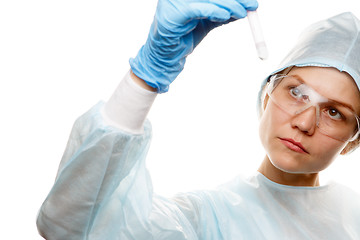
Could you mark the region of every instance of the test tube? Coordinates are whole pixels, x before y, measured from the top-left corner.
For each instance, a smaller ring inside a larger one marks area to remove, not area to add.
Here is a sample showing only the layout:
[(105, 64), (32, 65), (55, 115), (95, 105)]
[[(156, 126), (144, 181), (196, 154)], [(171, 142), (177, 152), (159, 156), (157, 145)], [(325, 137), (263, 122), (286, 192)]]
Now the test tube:
[(254, 42), (255, 42), (255, 46), (257, 50), (258, 57), (262, 60), (264, 60), (268, 58), (268, 52), (263, 35), (257, 11), (248, 11), (247, 14), (247, 16), (252, 33)]

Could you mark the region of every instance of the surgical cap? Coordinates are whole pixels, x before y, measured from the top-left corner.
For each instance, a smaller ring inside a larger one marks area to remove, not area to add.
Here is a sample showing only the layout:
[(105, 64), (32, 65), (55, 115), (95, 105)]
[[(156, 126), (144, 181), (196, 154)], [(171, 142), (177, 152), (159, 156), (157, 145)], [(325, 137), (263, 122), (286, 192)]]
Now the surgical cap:
[[(346, 12), (310, 25), (300, 36), (297, 43), (281, 63), (280, 68), (273, 72), (271, 75), (293, 66), (302, 67), (308, 66), (329, 67), (333, 67), (342, 72), (347, 72), (355, 81), (360, 90), (360, 21), (350, 12)], [(261, 110), (261, 92), (268, 78), (268, 76), (262, 84), (258, 100), (258, 109)]]

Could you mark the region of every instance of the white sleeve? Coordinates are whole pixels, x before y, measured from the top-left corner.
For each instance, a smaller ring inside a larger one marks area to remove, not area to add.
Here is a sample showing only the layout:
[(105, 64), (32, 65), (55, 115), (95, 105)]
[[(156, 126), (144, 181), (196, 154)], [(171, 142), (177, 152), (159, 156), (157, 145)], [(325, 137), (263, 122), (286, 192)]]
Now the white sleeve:
[(143, 125), (147, 115), (158, 93), (149, 91), (141, 87), (135, 83), (131, 76), (129, 71), (124, 77), (118, 86), (113, 94), (102, 109), (102, 114), (104, 119), (109, 125), (114, 126), (130, 133), (137, 134), (143, 134)]
[[(151, 125), (149, 121), (144, 121), (156, 94), (145, 90), (135, 84), (127, 74), (106, 105), (101, 102), (77, 119), (71, 132), (68, 143), (61, 161), (55, 183), (40, 209), (37, 220), (37, 224), (40, 235), (49, 240), (102, 240), (106, 239), (139, 240), (155, 239), (160, 240), (170, 239), (175, 240), (198, 240), (196, 232), (187, 218), (173, 201), (154, 195), (150, 176), (146, 168), (146, 157), (151, 141)], [(133, 134), (143, 132), (143, 134)]]

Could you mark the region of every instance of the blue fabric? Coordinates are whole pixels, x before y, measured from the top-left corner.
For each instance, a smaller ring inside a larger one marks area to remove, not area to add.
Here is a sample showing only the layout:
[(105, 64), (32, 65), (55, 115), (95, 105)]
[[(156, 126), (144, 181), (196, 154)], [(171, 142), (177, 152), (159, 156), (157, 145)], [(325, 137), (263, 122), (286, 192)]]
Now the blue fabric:
[(47, 240), (118, 240), (166, 240), (190, 240), (293, 239), (310, 239), (333, 240), (360, 239), (360, 199), (358, 195), (343, 186), (334, 183), (319, 187), (291, 187), (274, 183), (258, 173), (248, 179), (238, 178), (213, 190), (199, 191), (179, 194), (172, 199), (167, 199), (153, 193), (151, 179), (145, 166), (145, 160), (151, 138), (151, 127), (149, 121), (145, 122), (145, 133), (141, 135), (133, 135), (104, 124), (100, 111), (103, 104), (99, 103), (75, 122), (74, 126), (61, 162), (54, 186), (40, 209), (37, 222), (39, 231)]

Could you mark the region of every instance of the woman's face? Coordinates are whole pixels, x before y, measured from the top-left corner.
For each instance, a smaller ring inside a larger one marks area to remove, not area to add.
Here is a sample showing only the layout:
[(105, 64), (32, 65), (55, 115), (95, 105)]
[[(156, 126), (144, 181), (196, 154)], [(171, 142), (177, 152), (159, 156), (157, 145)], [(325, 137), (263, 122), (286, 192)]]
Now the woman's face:
[[(270, 98), (265, 97), (264, 109), (265, 108), (260, 120), (260, 135), (261, 141), (273, 166), (282, 171), (288, 173), (316, 173), (326, 168), (335, 158), (341, 151), (347, 143), (330, 137), (322, 133), (316, 125), (316, 109), (312, 107), (297, 115), (291, 115), (282, 110)], [(287, 75), (296, 75), (307, 85), (326, 98), (346, 104), (352, 107), (359, 116), (360, 110), (360, 95), (356, 85), (353, 80), (347, 73), (341, 72), (333, 68), (307, 67), (298, 68), (294, 67)]]

